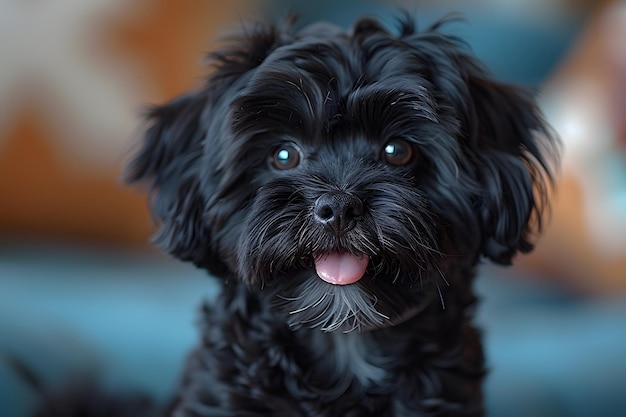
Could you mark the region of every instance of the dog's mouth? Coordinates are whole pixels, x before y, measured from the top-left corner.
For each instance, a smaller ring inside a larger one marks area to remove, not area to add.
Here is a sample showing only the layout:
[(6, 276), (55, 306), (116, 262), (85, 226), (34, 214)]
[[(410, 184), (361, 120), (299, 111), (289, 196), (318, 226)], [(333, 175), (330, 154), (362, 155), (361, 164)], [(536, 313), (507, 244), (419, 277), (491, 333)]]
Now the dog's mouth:
[(364, 276), (369, 263), (369, 257), (363, 254), (355, 254), (348, 252), (327, 252), (316, 255), (314, 258), (316, 273), (324, 281), (334, 285), (347, 285), (352, 284), (358, 281)]

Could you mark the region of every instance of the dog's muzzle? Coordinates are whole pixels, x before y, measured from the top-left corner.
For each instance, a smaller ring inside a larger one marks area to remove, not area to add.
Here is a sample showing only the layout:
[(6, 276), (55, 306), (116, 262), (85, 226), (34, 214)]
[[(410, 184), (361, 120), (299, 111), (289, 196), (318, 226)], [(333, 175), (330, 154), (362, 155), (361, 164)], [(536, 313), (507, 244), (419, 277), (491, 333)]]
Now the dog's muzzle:
[[(314, 208), (314, 217), (316, 221), (324, 226), (325, 230), (337, 237), (341, 237), (356, 226), (359, 217), (363, 215), (364, 209), (362, 201), (356, 196), (339, 191), (325, 193), (317, 199)], [(315, 266), (317, 274), (322, 280), (335, 285), (346, 285), (355, 283), (363, 277), (369, 263), (369, 258), (364, 255), (356, 255), (346, 251), (340, 252), (321, 253), (315, 256)]]
[(314, 212), (314, 217), (317, 222), (323, 225), (326, 230), (339, 238), (355, 227), (358, 217), (363, 216), (364, 210), (362, 201), (356, 196), (340, 191), (328, 192), (319, 197), (315, 203)]

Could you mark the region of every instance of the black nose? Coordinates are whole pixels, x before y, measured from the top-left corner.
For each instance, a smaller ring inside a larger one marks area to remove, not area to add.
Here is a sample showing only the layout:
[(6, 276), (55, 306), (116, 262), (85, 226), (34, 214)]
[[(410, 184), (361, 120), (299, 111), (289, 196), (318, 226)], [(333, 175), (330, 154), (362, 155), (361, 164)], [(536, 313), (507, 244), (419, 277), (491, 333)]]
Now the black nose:
[(340, 236), (355, 227), (356, 223), (356, 218), (363, 215), (364, 210), (362, 201), (358, 197), (339, 191), (337, 192), (328, 192), (319, 197), (315, 204), (314, 211), (315, 220), (323, 225), (329, 231), (338, 236)]

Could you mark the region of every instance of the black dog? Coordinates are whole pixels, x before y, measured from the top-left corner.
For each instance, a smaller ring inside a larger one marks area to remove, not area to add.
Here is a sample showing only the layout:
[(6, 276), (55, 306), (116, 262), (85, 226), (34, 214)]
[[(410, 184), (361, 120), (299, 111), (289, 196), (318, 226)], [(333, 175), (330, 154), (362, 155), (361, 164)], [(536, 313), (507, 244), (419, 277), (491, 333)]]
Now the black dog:
[(212, 55), (217, 67), (203, 89), (151, 110), (151, 125), (129, 169), (129, 181), (150, 184), (153, 213), (161, 225), (155, 240), (160, 248), (223, 279), (223, 292), (214, 303), (203, 308), (202, 344), (190, 357), (171, 416), (478, 416), (483, 414), (481, 383), (485, 373), (480, 336), (470, 323), (475, 300), (471, 286), (475, 267), (483, 258), (507, 265), (516, 253), (531, 251), (533, 234), (541, 229), (556, 142), (530, 96), (522, 90), (494, 82), (457, 39), (441, 31), (441, 22), (420, 33), (407, 17), (395, 36), (374, 19), (361, 19), (349, 33), (324, 23), (298, 30), (259, 26)]

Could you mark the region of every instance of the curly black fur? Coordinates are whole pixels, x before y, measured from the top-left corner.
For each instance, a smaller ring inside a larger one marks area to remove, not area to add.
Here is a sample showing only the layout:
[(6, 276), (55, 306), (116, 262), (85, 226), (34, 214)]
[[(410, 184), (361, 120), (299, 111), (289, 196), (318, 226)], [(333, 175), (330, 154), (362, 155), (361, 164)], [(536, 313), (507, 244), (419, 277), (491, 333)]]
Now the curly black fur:
[[(541, 229), (556, 144), (529, 92), (495, 82), (459, 41), (441, 30), (442, 21), (420, 32), (407, 17), (395, 35), (375, 20), (364, 17), (348, 32), (324, 23), (299, 30), (258, 25), (211, 56), (217, 67), (203, 88), (149, 112), (150, 127), (129, 169), (129, 181), (149, 184), (153, 213), (160, 226), (154, 242), (164, 251), (202, 267), (223, 280), (224, 291), (214, 304), (205, 306), (202, 318), (202, 343), (190, 357), (171, 416), (478, 416), (483, 414), (481, 383), (485, 372), (480, 337), (471, 324), (473, 270), (482, 257), (507, 265), (517, 252), (530, 252), (534, 235)], [(339, 252), (370, 259), (363, 278), (346, 286), (322, 281), (314, 271), (317, 257)], [(319, 208), (320, 197), (332, 202), (335, 197), (350, 202), (342, 222), (328, 225), (328, 207)], [(395, 164), (384, 158), (387, 147), (400, 143), (409, 156)], [(279, 170), (272, 158), (285, 146), (293, 164)]]

